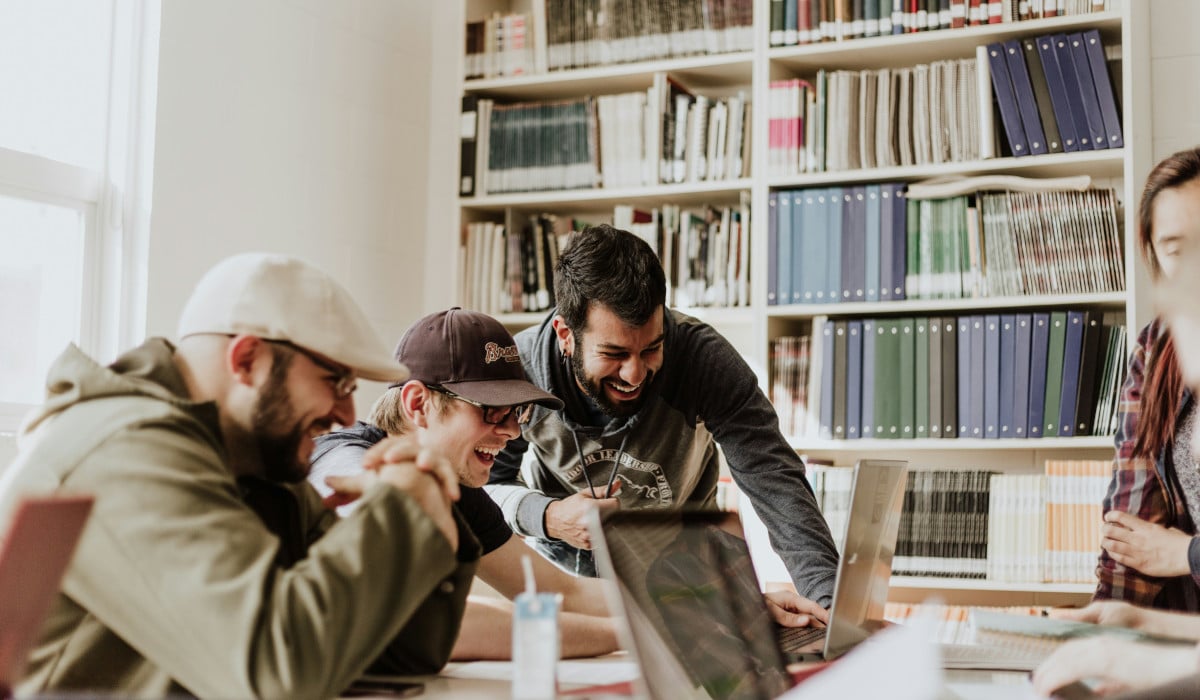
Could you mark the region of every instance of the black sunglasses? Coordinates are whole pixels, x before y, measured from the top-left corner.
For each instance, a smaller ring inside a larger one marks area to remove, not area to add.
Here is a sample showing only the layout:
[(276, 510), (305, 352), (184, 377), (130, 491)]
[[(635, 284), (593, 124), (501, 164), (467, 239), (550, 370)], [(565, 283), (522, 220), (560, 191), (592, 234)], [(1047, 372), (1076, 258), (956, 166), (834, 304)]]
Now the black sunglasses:
[(528, 419), (533, 403), (526, 403), (504, 406), (490, 406), (459, 395), (443, 387), (436, 385), (426, 385), (428, 389), (449, 397), (477, 407), (482, 409), (483, 419), (485, 423), (492, 425), (503, 425), (511, 416), (515, 416), (518, 423), (523, 423)]

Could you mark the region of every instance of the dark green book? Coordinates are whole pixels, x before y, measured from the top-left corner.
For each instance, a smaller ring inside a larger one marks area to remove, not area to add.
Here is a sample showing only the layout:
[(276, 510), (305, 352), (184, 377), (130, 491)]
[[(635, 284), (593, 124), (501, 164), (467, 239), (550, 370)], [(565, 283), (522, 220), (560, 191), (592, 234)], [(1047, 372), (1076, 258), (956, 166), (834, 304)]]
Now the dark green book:
[(942, 437), (942, 343), (941, 331), (942, 321), (941, 317), (932, 317), (927, 319), (928, 339), (928, 361), (927, 365), (928, 379), (928, 431), (929, 437), (936, 438)]
[(929, 424), (930, 420), (930, 367), (929, 363), (930, 345), (929, 323), (930, 319), (922, 317), (914, 320), (915, 345), (914, 373), (914, 436), (918, 438), (926, 438), (930, 436)]
[(832, 438), (837, 439), (846, 439), (847, 393), (847, 322), (843, 320), (837, 320), (834, 325), (833, 390), (833, 419)]
[(894, 439), (900, 437), (899, 428), (900, 373), (898, 368), (899, 358), (899, 329), (896, 321), (891, 319), (879, 319), (875, 325), (876, 336), (875, 357), (876, 362), (875, 379), (875, 420), (876, 424), (875, 437), (879, 439)]
[(1062, 388), (1062, 377), (1067, 318), (1066, 311), (1058, 311), (1050, 314), (1050, 320), (1046, 378), (1046, 387), (1043, 420), (1043, 437), (1056, 437), (1059, 433), (1058, 425)]
[(914, 320), (910, 317), (896, 322), (900, 330), (899, 341), (898, 362), (895, 366), (900, 380), (899, 403), (899, 437), (909, 439), (914, 438), (915, 414), (915, 339)]

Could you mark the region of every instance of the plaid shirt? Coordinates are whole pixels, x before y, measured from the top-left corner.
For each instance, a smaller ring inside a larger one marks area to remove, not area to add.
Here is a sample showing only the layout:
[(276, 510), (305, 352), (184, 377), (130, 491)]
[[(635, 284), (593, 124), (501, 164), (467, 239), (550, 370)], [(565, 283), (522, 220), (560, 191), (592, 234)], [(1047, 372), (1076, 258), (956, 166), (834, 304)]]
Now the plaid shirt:
[[(1148, 351), (1164, 330), (1160, 321), (1155, 319), (1139, 333), (1137, 346), (1129, 362), (1128, 371), (1122, 390), (1118, 428), (1115, 438), (1116, 454), (1113, 465), (1113, 476), (1103, 503), (1104, 513), (1114, 509), (1127, 512), (1144, 520), (1196, 534), (1183, 495), (1174, 474), (1169, 446), (1160, 455), (1157, 461), (1133, 455)], [(1164, 578), (1146, 575), (1117, 563), (1102, 548), (1096, 570), (1099, 581), (1093, 598), (1125, 600), (1137, 605), (1196, 611), (1200, 584), (1200, 578), (1195, 571), (1189, 576)], [(1181, 405), (1181, 410), (1192, 399), (1189, 392)]]

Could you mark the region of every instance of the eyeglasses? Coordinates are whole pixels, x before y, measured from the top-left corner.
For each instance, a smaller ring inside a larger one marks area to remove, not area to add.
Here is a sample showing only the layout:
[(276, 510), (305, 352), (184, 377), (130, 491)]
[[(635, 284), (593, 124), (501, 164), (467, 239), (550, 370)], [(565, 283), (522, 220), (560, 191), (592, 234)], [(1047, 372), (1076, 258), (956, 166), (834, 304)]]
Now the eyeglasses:
[(342, 400), (353, 394), (357, 388), (357, 383), (354, 370), (340, 367), (318, 356), (314, 353), (300, 346), (287, 341), (275, 340), (267, 340), (272, 344), (284, 346), (307, 357), (311, 362), (323, 370), (333, 375), (332, 383), (336, 400)]
[(511, 416), (515, 416), (518, 423), (525, 423), (533, 404), (527, 403), (505, 406), (491, 406), (469, 399), (437, 385), (427, 385), (428, 389), (482, 409), (483, 419), (485, 423), (492, 425), (503, 425)]

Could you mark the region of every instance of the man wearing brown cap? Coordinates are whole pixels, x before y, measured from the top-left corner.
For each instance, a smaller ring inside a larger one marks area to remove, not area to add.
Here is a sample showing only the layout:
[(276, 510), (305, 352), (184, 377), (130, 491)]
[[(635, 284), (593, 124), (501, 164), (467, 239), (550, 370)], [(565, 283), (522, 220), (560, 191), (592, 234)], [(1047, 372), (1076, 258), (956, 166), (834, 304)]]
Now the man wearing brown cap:
[(407, 441), (391, 442), (367, 458), (368, 472), (334, 481), (343, 494), (360, 495), (357, 511), (340, 522), (305, 481), (314, 437), (337, 424), (353, 424), (355, 378), (400, 382), (407, 374), (388, 353), (346, 291), (321, 271), (283, 255), (245, 254), (222, 261), (204, 276), (189, 299), (179, 323), (178, 344), (152, 338), (104, 368), (71, 345), (56, 362), (47, 381), (47, 401), (22, 428), (19, 455), (0, 481), (0, 517), (21, 495), (59, 490), (92, 493), (96, 504), (50, 616), (44, 625), (18, 694), (101, 689), (121, 695), (291, 698), (336, 696), (368, 668), (395, 674), (438, 669), (450, 654), (480, 545), (450, 504), (458, 495), (457, 479), (445, 460)]
[[(455, 307), (420, 318), (405, 333), (396, 349), (396, 358), (411, 371), (409, 380), (392, 385), (372, 408), (371, 423), (364, 422), (318, 438), (309, 480), (319, 490), (336, 500), (337, 495), (325, 482), (328, 477), (360, 474), (365, 451), (389, 436), (414, 435), (420, 444), (447, 456), (459, 480), (461, 496), (455, 507), (481, 542), (483, 553), (478, 570), (478, 576), (510, 600), (523, 589), (521, 558), (530, 554), (538, 589), (563, 593), (562, 648), (564, 656), (590, 656), (611, 652), (618, 648), (613, 622), (608, 616), (599, 580), (575, 578), (549, 563), (512, 534), (498, 506), (482, 491), (497, 453), (520, 432), (519, 423), (533, 404), (559, 410), (561, 401), (527, 381), (512, 337), (498, 321), (484, 314)], [(471, 597), (452, 659), (511, 658), (511, 604), (494, 598)], [(340, 507), (342, 513), (353, 511), (354, 505)]]

